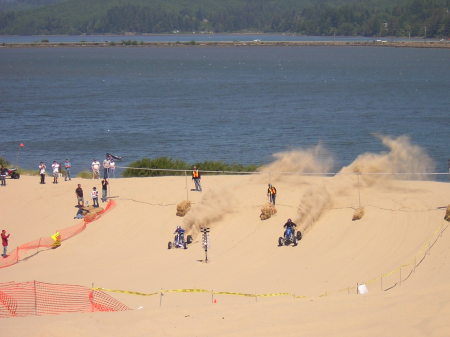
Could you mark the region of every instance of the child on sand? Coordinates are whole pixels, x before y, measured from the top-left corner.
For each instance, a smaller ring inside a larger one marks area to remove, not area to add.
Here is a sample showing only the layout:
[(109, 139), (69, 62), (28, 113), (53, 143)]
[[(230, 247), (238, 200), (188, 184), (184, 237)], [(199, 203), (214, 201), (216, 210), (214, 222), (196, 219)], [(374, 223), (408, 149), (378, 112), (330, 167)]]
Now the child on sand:
[(4, 258), (7, 257), (8, 240), (10, 236), (10, 234), (6, 234), (6, 230), (3, 229), (1, 233), (2, 243), (3, 249), (3, 253), (2, 255)]
[(96, 188), (97, 187), (93, 187), (93, 189), (91, 193), (92, 198), (93, 202), (93, 207), (99, 207), (98, 198), (98, 192)]

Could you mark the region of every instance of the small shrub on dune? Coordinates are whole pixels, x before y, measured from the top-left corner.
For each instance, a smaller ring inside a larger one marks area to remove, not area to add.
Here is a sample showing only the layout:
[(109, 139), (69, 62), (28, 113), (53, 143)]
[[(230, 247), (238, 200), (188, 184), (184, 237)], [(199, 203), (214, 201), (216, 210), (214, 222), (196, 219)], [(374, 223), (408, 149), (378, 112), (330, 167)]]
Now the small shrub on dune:
[[(160, 157), (154, 159), (146, 158), (136, 161), (130, 164), (128, 169), (124, 170), (122, 174), (123, 177), (149, 177), (156, 176), (179, 175), (184, 175), (184, 172), (176, 172), (178, 171), (169, 172), (161, 170), (161, 172), (155, 169), (165, 169), (186, 170), (190, 170), (190, 165), (180, 160), (174, 160), (170, 158), (166, 157)], [(152, 169), (154, 170), (145, 170), (145, 168)], [(144, 168), (142, 170), (136, 168)]]
[[(190, 171), (194, 165), (198, 167), (200, 171), (221, 171), (244, 172), (253, 172), (257, 169), (256, 165), (227, 164), (227, 163), (220, 161), (209, 161), (199, 162), (192, 164), (187, 163), (181, 160), (176, 160), (166, 157), (160, 157), (155, 159), (145, 158), (134, 162), (129, 165), (130, 168), (126, 169), (122, 174), (123, 177), (141, 177), (164, 176), (184, 175), (183, 169), (184, 170)], [(164, 171), (163, 169), (181, 170), (179, 171)], [(153, 170), (144, 170), (147, 168)]]
[(88, 171), (82, 171), (77, 174), (77, 177), (85, 179), (91, 179), (92, 177), (92, 172)]
[[(39, 171), (37, 170), (32, 170), (24, 169), (19, 167), (18, 170), (18, 171), (20, 175), (33, 176), (37, 176), (39, 175)], [(48, 176), (50, 176), (49, 174)]]
[(1, 157), (0, 158), (0, 165), (5, 166), (3, 167), (8, 167), (10, 164), (5, 158)]
[(450, 206), (449, 204), (446, 210), (446, 213), (444, 218), (446, 221), (450, 221)]
[(222, 161), (205, 161), (203, 162), (198, 162), (194, 164), (194, 165), (200, 169), (200, 171), (204, 170), (205, 171), (221, 171), (242, 172), (254, 172), (258, 169), (256, 165), (244, 165), (235, 163), (231, 164), (226, 163)]

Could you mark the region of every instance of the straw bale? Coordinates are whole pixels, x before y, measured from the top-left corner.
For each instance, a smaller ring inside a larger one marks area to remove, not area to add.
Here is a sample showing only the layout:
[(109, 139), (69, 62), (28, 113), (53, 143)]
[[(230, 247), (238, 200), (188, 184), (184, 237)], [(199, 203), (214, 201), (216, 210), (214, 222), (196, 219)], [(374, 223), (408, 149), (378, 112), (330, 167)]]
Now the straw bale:
[(266, 203), (261, 209), (260, 219), (263, 220), (269, 219), (271, 216), (276, 214), (277, 212), (277, 211), (274, 205), (270, 203)]
[(450, 206), (449, 204), (446, 210), (446, 213), (444, 218), (446, 221), (450, 221)]
[(184, 200), (177, 204), (177, 210), (176, 215), (182, 217), (186, 215), (190, 209), (191, 207), (191, 202), (187, 200)]
[(359, 220), (363, 217), (364, 213), (364, 208), (362, 207), (356, 209), (353, 215), (352, 221)]

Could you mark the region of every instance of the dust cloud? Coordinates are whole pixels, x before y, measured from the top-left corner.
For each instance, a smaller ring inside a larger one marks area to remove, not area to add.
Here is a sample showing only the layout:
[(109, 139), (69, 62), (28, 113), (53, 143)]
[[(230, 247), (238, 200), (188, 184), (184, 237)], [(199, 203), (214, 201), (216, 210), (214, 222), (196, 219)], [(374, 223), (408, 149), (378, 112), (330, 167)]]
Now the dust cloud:
[(388, 148), (388, 152), (376, 153), (365, 153), (359, 156), (349, 165), (341, 169), (339, 173), (346, 174), (361, 174), (361, 182), (363, 186), (372, 186), (378, 183), (382, 183), (393, 178), (398, 179), (424, 179), (428, 178), (427, 172), (433, 172), (435, 165), (432, 160), (424, 150), (419, 146), (412, 144), (409, 137), (405, 136), (401, 136), (396, 138), (380, 135), (375, 136), (380, 139), (384, 146)]
[(194, 205), (184, 218), (183, 221), (183, 228), (194, 237), (199, 233), (202, 227), (207, 227), (212, 228), (216, 222), (221, 220), (224, 215), (232, 212), (235, 204), (233, 196), (230, 189), (224, 189), (219, 191), (215, 190), (211, 190), (205, 193), (199, 204)]
[(273, 156), (275, 160), (271, 163), (263, 166), (259, 169), (259, 173), (270, 175), (270, 181), (276, 181), (282, 179), (282, 177), (289, 174), (294, 175), (322, 173), (328, 173), (332, 169), (334, 162), (333, 158), (329, 152), (321, 145), (318, 145), (309, 149), (300, 149), (276, 153)]
[[(411, 179), (421, 179), (426, 178), (426, 172), (432, 172), (434, 165), (432, 160), (421, 147), (412, 144), (408, 136), (393, 137), (377, 135), (387, 151), (379, 153), (365, 153), (360, 155), (349, 165), (343, 168), (334, 176), (327, 180), (321, 179), (305, 179), (304, 175), (328, 175), (334, 164), (333, 156), (322, 146), (318, 145), (309, 149), (301, 149), (277, 153), (272, 156), (276, 159), (271, 163), (260, 168), (258, 178), (269, 175), (271, 182), (287, 179), (290, 187), (298, 188), (301, 195), (296, 214), (293, 218), (303, 232), (308, 232), (327, 209), (350, 190), (356, 189), (358, 184), (362, 187), (369, 187), (379, 184), (383, 184), (395, 178)], [(194, 206), (184, 218), (184, 228), (193, 235), (197, 234), (202, 226), (212, 227), (217, 222), (221, 220), (225, 214), (232, 212), (235, 202), (230, 188), (219, 191), (211, 190), (205, 194), (200, 203)], [(360, 179), (355, 179), (355, 174), (359, 174)]]

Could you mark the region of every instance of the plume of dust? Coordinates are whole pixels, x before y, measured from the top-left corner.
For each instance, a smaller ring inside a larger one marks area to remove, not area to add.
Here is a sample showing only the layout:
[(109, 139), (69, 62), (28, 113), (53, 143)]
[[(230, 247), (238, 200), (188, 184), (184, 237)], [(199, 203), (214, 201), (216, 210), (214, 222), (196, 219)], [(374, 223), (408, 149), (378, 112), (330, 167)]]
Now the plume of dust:
[(285, 173), (297, 174), (308, 173), (327, 173), (332, 169), (334, 161), (332, 157), (326, 149), (320, 144), (306, 150), (300, 149), (276, 153), (272, 155), (275, 159), (273, 162), (263, 166), (259, 170), (260, 172), (270, 174), (270, 179), (268, 180), (275, 181), (279, 180)]
[(206, 192), (202, 198), (200, 203), (191, 208), (191, 209), (183, 219), (183, 226), (187, 232), (191, 234), (194, 238), (199, 232), (201, 227), (213, 227), (214, 223), (220, 220), (226, 214), (232, 212), (234, 201), (232, 193), (228, 188), (220, 191), (215, 191), (213, 190)]
[(298, 217), (295, 222), (298, 224), (302, 231), (304, 233), (308, 232), (312, 227), (314, 223), (318, 220), (321, 215), (331, 202), (330, 195), (324, 185), (314, 185), (309, 188), (303, 195), (297, 210)]
[[(361, 173), (361, 185), (370, 186), (394, 178), (396, 173), (400, 173), (400, 177), (406, 179), (424, 179), (427, 177), (426, 172), (432, 172), (435, 166), (432, 160), (423, 149), (419, 146), (412, 144), (408, 136), (400, 136), (396, 138), (380, 135), (375, 135), (380, 139), (384, 146), (388, 148), (388, 152), (378, 153), (365, 153), (359, 156), (348, 166), (342, 168), (340, 173)], [(372, 174), (374, 173), (389, 173), (387, 174)]]

